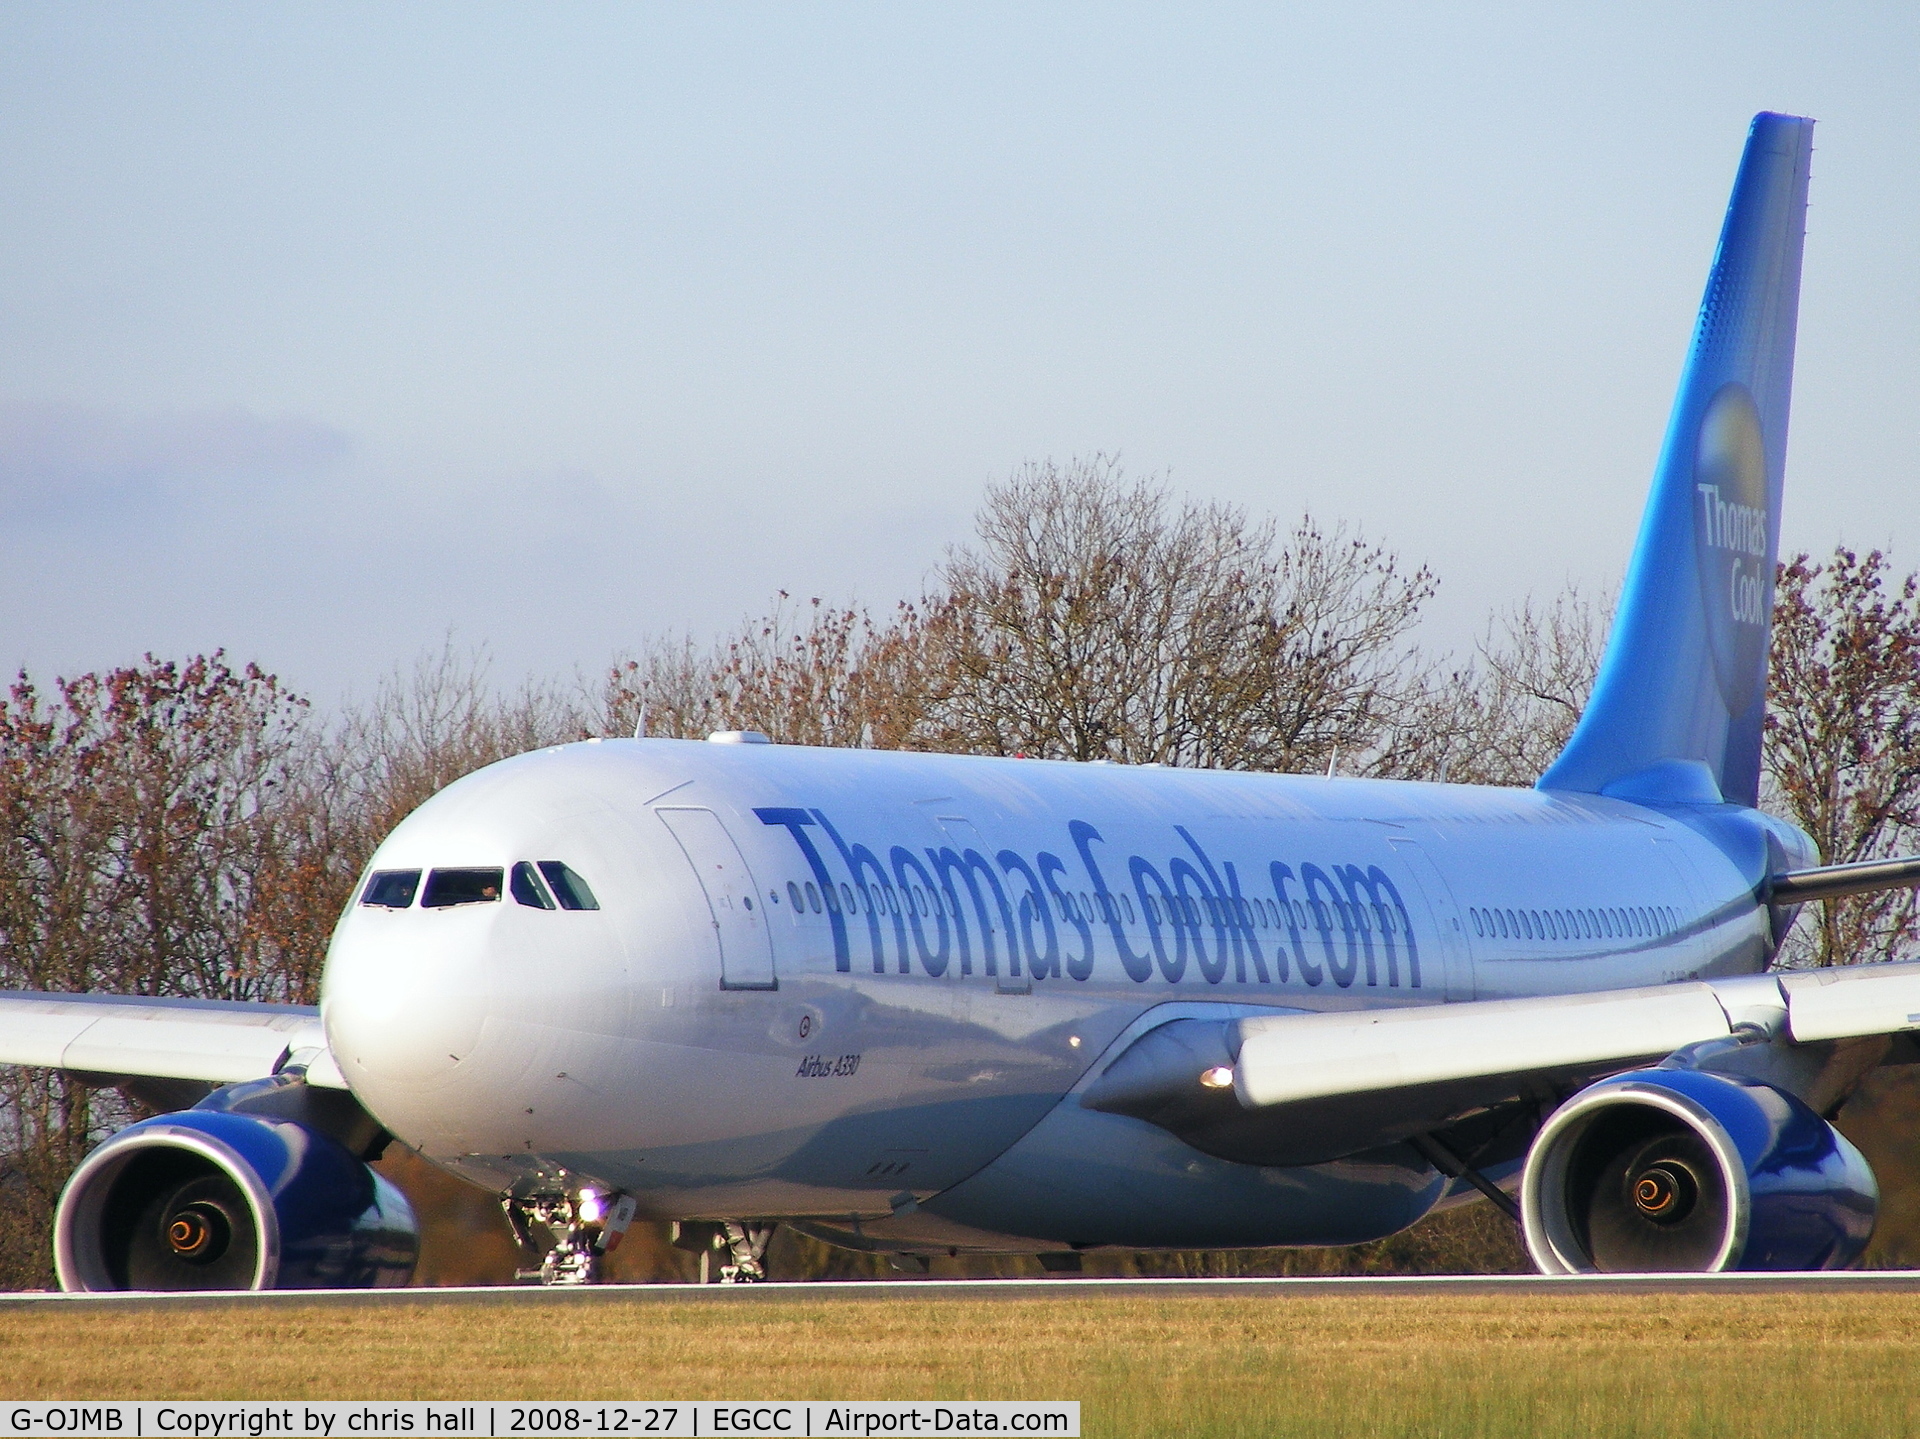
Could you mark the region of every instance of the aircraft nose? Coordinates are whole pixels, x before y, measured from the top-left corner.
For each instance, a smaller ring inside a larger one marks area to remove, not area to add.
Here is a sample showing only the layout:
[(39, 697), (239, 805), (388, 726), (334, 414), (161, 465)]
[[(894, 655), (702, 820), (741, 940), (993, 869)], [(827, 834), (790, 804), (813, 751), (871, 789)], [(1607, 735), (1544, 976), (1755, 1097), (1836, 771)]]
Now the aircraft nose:
[(378, 1110), (382, 1093), (433, 1087), (449, 1079), (478, 1044), (491, 997), (484, 959), (486, 914), (468, 912), (368, 914), (363, 911), (348, 917), (330, 948), (323, 986), (323, 1020), (333, 1057), (351, 1086)]

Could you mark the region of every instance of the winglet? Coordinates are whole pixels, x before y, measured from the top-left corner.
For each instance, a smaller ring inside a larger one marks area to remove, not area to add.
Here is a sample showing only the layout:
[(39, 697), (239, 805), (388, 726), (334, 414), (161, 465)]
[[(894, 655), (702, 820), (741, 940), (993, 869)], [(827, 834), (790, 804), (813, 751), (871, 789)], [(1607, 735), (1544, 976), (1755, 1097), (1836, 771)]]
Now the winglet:
[(1813, 121), (1763, 112), (1752, 122), (1615, 621), (1589, 704), (1567, 747), (1539, 781), (1539, 788), (1606, 793), (1643, 801), (1757, 803), (1767, 664)]

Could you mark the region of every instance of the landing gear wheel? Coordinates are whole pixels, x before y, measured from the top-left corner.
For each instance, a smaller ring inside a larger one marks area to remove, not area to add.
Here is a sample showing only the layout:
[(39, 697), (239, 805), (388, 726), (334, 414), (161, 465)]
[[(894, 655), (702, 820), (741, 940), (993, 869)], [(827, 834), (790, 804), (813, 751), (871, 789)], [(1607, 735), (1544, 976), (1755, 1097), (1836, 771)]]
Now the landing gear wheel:
[(730, 1262), (720, 1265), (720, 1284), (762, 1283), (767, 1277), (764, 1266), (764, 1256), (775, 1227), (770, 1224), (755, 1226), (744, 1222), (726, 1221), (722, 1226)]
[(598, 1283), (600, 1276), (600, 1258), (593, 1250), (590, 1236), (584, 1243), (570, 1234), (567, 1239), (556, 1245), (543, 1257), (539, 1272), (539, 1283), (550, 1286), (572, 1286)]

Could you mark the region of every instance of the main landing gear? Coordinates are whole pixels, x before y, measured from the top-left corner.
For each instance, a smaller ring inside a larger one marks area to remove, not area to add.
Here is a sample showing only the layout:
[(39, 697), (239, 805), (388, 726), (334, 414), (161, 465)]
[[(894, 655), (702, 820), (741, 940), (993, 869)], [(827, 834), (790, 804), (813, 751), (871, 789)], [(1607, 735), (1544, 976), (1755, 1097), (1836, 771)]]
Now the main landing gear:
[(769, 1222), (739, 1221), (713, 1221), (674, 1222), (671, 1240), (676, 1247), (699, 1254), (700, 1260), (699, 1283), (711, 1283), (715, 1258), (719, 1259), (718, 1282), (725, 1284), (756, 1283), (767, 1279), (764, 1263), (765, 1252), (776, 1226)]

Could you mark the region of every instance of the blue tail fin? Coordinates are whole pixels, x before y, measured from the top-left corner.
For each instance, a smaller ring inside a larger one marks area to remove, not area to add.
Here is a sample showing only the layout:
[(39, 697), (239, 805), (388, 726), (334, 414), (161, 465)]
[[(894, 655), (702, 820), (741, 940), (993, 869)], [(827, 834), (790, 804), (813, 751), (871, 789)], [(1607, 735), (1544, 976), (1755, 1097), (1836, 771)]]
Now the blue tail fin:
[(1567, 747), (1538, 783), (1542, 787), (1652, 800), (1713, 800), (1752, 805), (1757, 801), (1768, 652), (1813, 121), (1763, 112), (1752, 123), (1615, 621), (1589, 703)]

